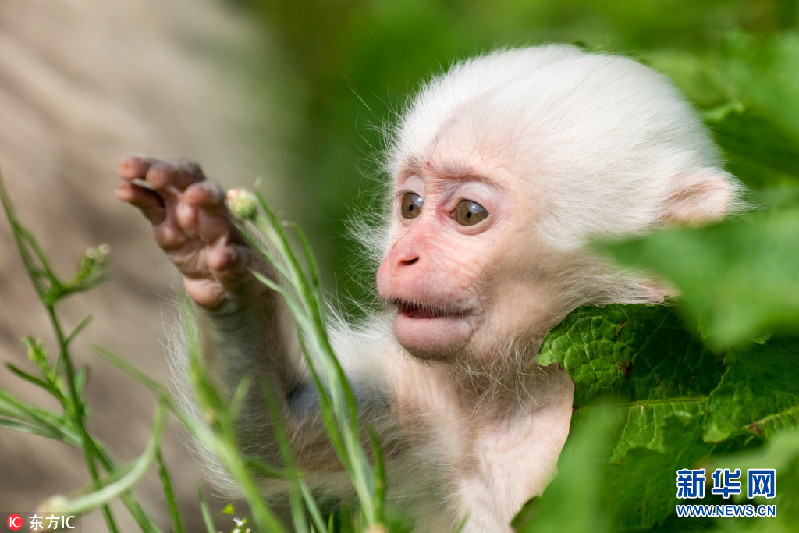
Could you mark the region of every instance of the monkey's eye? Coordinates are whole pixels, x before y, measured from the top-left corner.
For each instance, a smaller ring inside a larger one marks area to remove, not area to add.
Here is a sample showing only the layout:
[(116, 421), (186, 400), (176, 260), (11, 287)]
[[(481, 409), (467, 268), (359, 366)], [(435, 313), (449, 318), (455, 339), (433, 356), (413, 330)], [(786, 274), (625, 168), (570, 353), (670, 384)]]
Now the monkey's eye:
[(489, 214), (487, 210), (482, 205), (470, 200), (463, 199), (458, 202), (453, 213), (453, 217), (460, 225), (467, 226), (472, 226), (481, 222), (487, 218)]
[(402, 217), (406, 219), (412, 219), (417, 217), (421, 212), (423, 204), (423, 199), (418, 195), (411, 192), (407, 192), (402, 196), (400, 210)]

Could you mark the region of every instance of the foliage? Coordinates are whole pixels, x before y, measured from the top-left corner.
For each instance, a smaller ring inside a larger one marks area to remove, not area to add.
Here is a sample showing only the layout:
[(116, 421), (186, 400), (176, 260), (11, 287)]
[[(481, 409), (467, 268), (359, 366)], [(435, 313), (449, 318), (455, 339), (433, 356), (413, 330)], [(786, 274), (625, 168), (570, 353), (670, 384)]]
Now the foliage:
[[(128, 468), (117, 467), (103, 446), (88, 433), (86, 422), (88, 409), (82, 392), (88, 368), (75, 368), (70, 351), (71, 345), (77, 334), (87, 326), (92, 317), (87, 317), (72, 332), (66, 333), (56, 311), (56, 305), (68, 296), (88, 290), (104, 280), (108, 263), (108, 249), (101, 247), (84, 252), (80, 259), (77, 272), (71, 280), (65, 281), (56, 275), (45, 254), (33, 236), (18, 220), (1, 178), (0, 179), (0, 199), (22, 261), (40, 300), (44, 306), (56, 337), (58, 356), (53, 359), (46, 352), (41, 340), (31, 337), (23, 338), (29, 358), (38, 369), (35, 374), (11, 364), (5, 365), (13, 374), (40, 388), (58, 401), (62, 412), (56, 412), (28, 403), (4, 390), (0, 390), (0, 426), (51, 438), (83, 449), (87, 468), (91, 476), (94, 491), (90, 495), (80, 496), (69, 502), (59, 498), (44, 503), (44, 509), (54, 512), (71, 509), (80, 510), (100, 506), (109, 531), (117, 531), (116, 521), (107, 503), (111, 498), (119, 497), (144, 531), (158, 531), (129, 490), (144, 473), (142, 465), (153, 459), (163, 424), (162, 412), (159, 406), (152, 438), (141, 459)], [(101, 469), (109, 474), (101, 481)]]
[[(741, 453), (760, 448), (773, 439), (789, 439), (772, 458), (775, 464), (768, 469), (792, 464), (799, 456), (796, 410), (799, 400), (799, 372), (795, 363), (799, 352), (799, 337), (780, 336), (732, 350), (716, 353), (704, 345), (698, 333), (682, 324), (676, 307), (611, 305), (605, 308), (589, 307), (576, 310), (549, 335), (538, 357), (543, 364), (560, 364), (575, 380), (575, 432), (562, 457), (561, 474), (539, 502), (532, 502), (521, 516), (530, 517), (529, 530), (538, 530), (539, 522), (557, 524), (558, 520), (575, 521), (574, 506), (553, 503), (571, 489), (586, 497), (587, 506), (582, 506), (579, 515), (606, 525), (607, 530), (648, 529), (658, 526), (682, 531), (690, 519), (682, 518), (669, 527), (678, 503), (729, 503), (715, 499), (680, 502), (676, 497), (676, 470), (723, 463), (734, 469), (750, 461)], [(798, 494), (787, 489), (798, 481), (792, 468), (778, 469), (778, 496), (775, 501), (779, 511), (779, 526), (788, 531), (798, 516), (792, 514)], [(597, 407), (596, 401), (610, 393), (614, 403)], [(704, 530), (717, 527), (705, 524)]]
[[(360, 504), (361, 524), (371, 528), (384, 523), (384, 470), (380, 445), (373, 435), (371, 452), (376, 461), (373, 468), (363, 447), (355, 397), (327, 336), (324, 299), (320, 288), (318, 270), (308, 242), (300, 229), (294, 225), (307, 265), (307, 274), (302, 268), (290, 245), (282, 224), (262, 198), (257, 197), (258, 204), (265, 218), (250, 210), (243, 210), (255, 220), (259, 232), (255, 234), (245, 225), (240, 226), (252, 244), (275, 268), (288, 285), (289, 289), (258, 273), (260, 281), (282, 295), (296, 321), (305, 361), (311, 372), (320, 400), (321, 414), (332, 445), (352, 482)], [(318, 515), (319, 511), (302, 479), (298, 477), (296, 482), (305, 498), (306, 505)], [(281, 451), (284, 458), (290, 455), (286, 436)], [(298, 509), (294, 516), (296, 526), (304, 511)], [(273, 408), (272, 419), (280, 418), (278, 410)], [(267, 244), (263, 243), (259, 235), (266, 238)]]
[[(538, 356), (542, 363), (560, 364), (576, 380), (574, 434), (561, 459), (561, 474), (539, 501), (530, 502), (517, 520), (523, 530), (555, 529), (556, 524), (582, 520), (608, 530), (792, 531), (799, 515), (798, 471), (799, 457), (799, 366), (799, 253), (799, 166), (799, 121), (794, 107), (778, 99), (799, 89), (796, 69), (786, 67), (799, 55), (799, 41), (794, 33), (759, 37), (730, 32), (719, 49), (702, 57), (666, 50), (651, 53), (647, 60), (670, 75), (699, 107), (731, 161), (730, 168), (750, 189), (750, 208), (739, 216), (702, 228), (672, 228), (621, 243), (597, 242), (597, 249), (626, 265), (644, 268), (670, 281), (680, 290), (680, 299), (666, 307), (614, 306), (578, 309), (551, 333)], [(708, 473), (719, 468), (777, 468), (777, 498), (760, 503), (777, 504), (778, 519), (727, 519), (676, 518), (676, 503), (731, 503), (711, 494), (703, 501), (681, 501), (676, 498), (676, 470), (706, 467)], [(551, 501), (571, 492), (587, 496), (581, 508)], [(613, 407), (596, 407), (594, 403), (605, 394), (613, 396)], [(584, 474), (601, 467), (602, 476)]]
[[(41, 341), (28, 336), (23, 341), (38, 372), (38, 376), (9, 363), (10, 372), (44, 390), (61, 404), (64, 413), (55, 413), (28, 403), (0, 388), (0, 426), (48, 437), (83, 449), (93, 483), (70, 497), (57, 496), (42, 504), (42, 511), (67, 515), (79, 514), (100, 507), (109, 531), (118, 531), (117, 522), (107, 503), (116, 498), (121, 499), (144, 532), (160, 531), (129, 491), (155, 462), (174, 531), (183, 532), (183, 521), (173, 493), (170, 475), (158, 449), (164, 426), (164, 412), (167, 408), (226, 468), (249, 505), (254, 530), (279, 533), (287, 530), (264, 501), (258, 487), (257, 476), (276, 477), (285, 480), (291, 506), (292, 531), (326, 531), (330, 528), (302, 475), (294, 465), (281, 413), (269, 390), (263, 391), (284, 461), (281, 469), (240, 453), (236, 439), (236, 419), (243, 395), (251, 384), (245, 377), (231, 402), (224, 401), (201, 366), (196, 332), (187, 308), (184, 324), (189, 360), (188, 375), (201, 417), (179, 405), (166, 387), (111, 352), (98, 347), (97, 352), (157, 395), (157, 409), (152, 437), (140, 457), (125, 467), (116, 466), (103, 446), (85, 429), (88, 409), (82, 390), (87, 368), (75, 371), (70, 346), (76, 335), (89, 323), (90, 316), (68, 335), (63, 333), (55, 305), (67, 296), (91, 289), (106, 277), (109, 251), (104, 245), (87, 251), (81, 256), (76, 275), (67, 282), (56, 276), (34, 236), (19, 222), (0, 177), (0, 197), (24, 266), (51, 321), (59, 348), (58, 358), (52, 362)], [(323, 313), (324, 307), (315, 263), (303, 234), (297, 229), (308, 271), (304, 271), (289, 245), (283, 226), (260, 197), (256, 199), (266, 218), (245, 207), (242, 212), (254, 218), (267, 245), (252, 235), (252, 228), (241, 227), (287, 281), (288, 287), (277, 286), (265, 278), (261, 279), (283, 295), (296, 320), (305, 355), (320, 397), (321, 413), (334, 448), (351, 479), (361, 505), (351, 517), (351, 526), (361, 530), (380, 527), (384, 519), (384, 471), (379, 443), (373, 436), (370, 455), (362, 448), (354, 396), (328, 341)], [(215, 530), (202, 494), (198, 495), (208, 531)], [(248, 518), (233, 518), (235, 532), (248, 530)], [(234, 514), (230, 505), (224, 513)]]

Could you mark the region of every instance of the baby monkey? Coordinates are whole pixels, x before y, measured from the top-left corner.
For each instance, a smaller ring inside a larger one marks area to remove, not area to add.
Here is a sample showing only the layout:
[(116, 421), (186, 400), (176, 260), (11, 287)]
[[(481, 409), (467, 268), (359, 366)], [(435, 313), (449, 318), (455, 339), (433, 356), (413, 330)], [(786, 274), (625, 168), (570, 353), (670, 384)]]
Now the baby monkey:
[[(609, 264), (584, 249), (588, 238), (639, 235), (663, 225), (716, 220), (739, 204), (740, 185), (720, 167), (717, 151), (698, 117), (665, 77), (632, 60), (559, 44), (499, 51), (461, 62), (423, 86), (391, 132), (385, 170), (390, 178), (386, 217), (364, 241), (382, 243), (376, 288), (385, 309), (352, 326), (338, 321), (328, 333), (357, 395), (362, 420), (377, 431), (386, 450), (389, 498), (414, 516), (416, 531), (451, 531), (465, 519), (464, 532), (510, 531), (510, 520), (526, 500), (541, 493), (551, 479), (570, 424), (574, 384), (560, 368), (539, 366), (535, 357), (545, 334), (578, 305), (661, 302), (668, 290), (656, 280)], [(251, 269), (280, 280), (237, 230), (220, 187), (206, 179), (198, 164), (130, 156), (120, 163), (118, 198), (137, 207), (154, 228), (155, 240), (183, 275), (186, 292), (196, 305), (203, 361), (223, 392), (230, 396), (244, 376), (265, 380), (278, 396), (289, 429), (295, 460), (308, 474), (309, 485), (336, 498), (349, 495), (347, 478), (327, 439), (310, 375), (304, 364), (291, 317), (281, 297), (256, 280)], [(268, 461), (280, 462), (263, 397), (253, 392), (244, 403), (239, 430), (241, 448)], [(264, 481), (265, 496), (282, 490), (278, 482)]]

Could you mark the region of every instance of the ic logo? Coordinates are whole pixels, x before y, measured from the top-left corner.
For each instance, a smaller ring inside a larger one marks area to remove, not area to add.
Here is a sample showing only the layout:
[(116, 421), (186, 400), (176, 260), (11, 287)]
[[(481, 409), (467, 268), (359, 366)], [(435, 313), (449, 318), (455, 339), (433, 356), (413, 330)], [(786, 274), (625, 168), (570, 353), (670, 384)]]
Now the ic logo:
[(7, 525), (10, 530), (15, 531), (20, 530), (23, 526), (24, 522), (21, 516), (17, 514), (11, 514), (7, 520)]

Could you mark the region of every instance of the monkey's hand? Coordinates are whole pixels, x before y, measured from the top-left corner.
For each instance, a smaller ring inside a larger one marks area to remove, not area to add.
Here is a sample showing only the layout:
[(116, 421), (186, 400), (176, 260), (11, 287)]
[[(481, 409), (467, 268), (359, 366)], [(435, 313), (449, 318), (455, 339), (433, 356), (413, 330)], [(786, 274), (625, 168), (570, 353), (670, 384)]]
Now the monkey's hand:
[(216, 309), (229, 298), (243, 295), (252, 296), (264, 287), (249, 272), (258, 257), (235, 227), (232, 216), (225, 203), (225, 193), (219, 185), (206, 180), (200, 166), (193, 162), (185, 161), (169, 162), (150, 158), (128, 157), (119, 163), (118, 172), (124, 181), (115, 192), (119, 199), (138, 208), (153, 226), (155, 240), (183, 275), (184, 285), (189, 297), (199, 306), (209, 310)]

